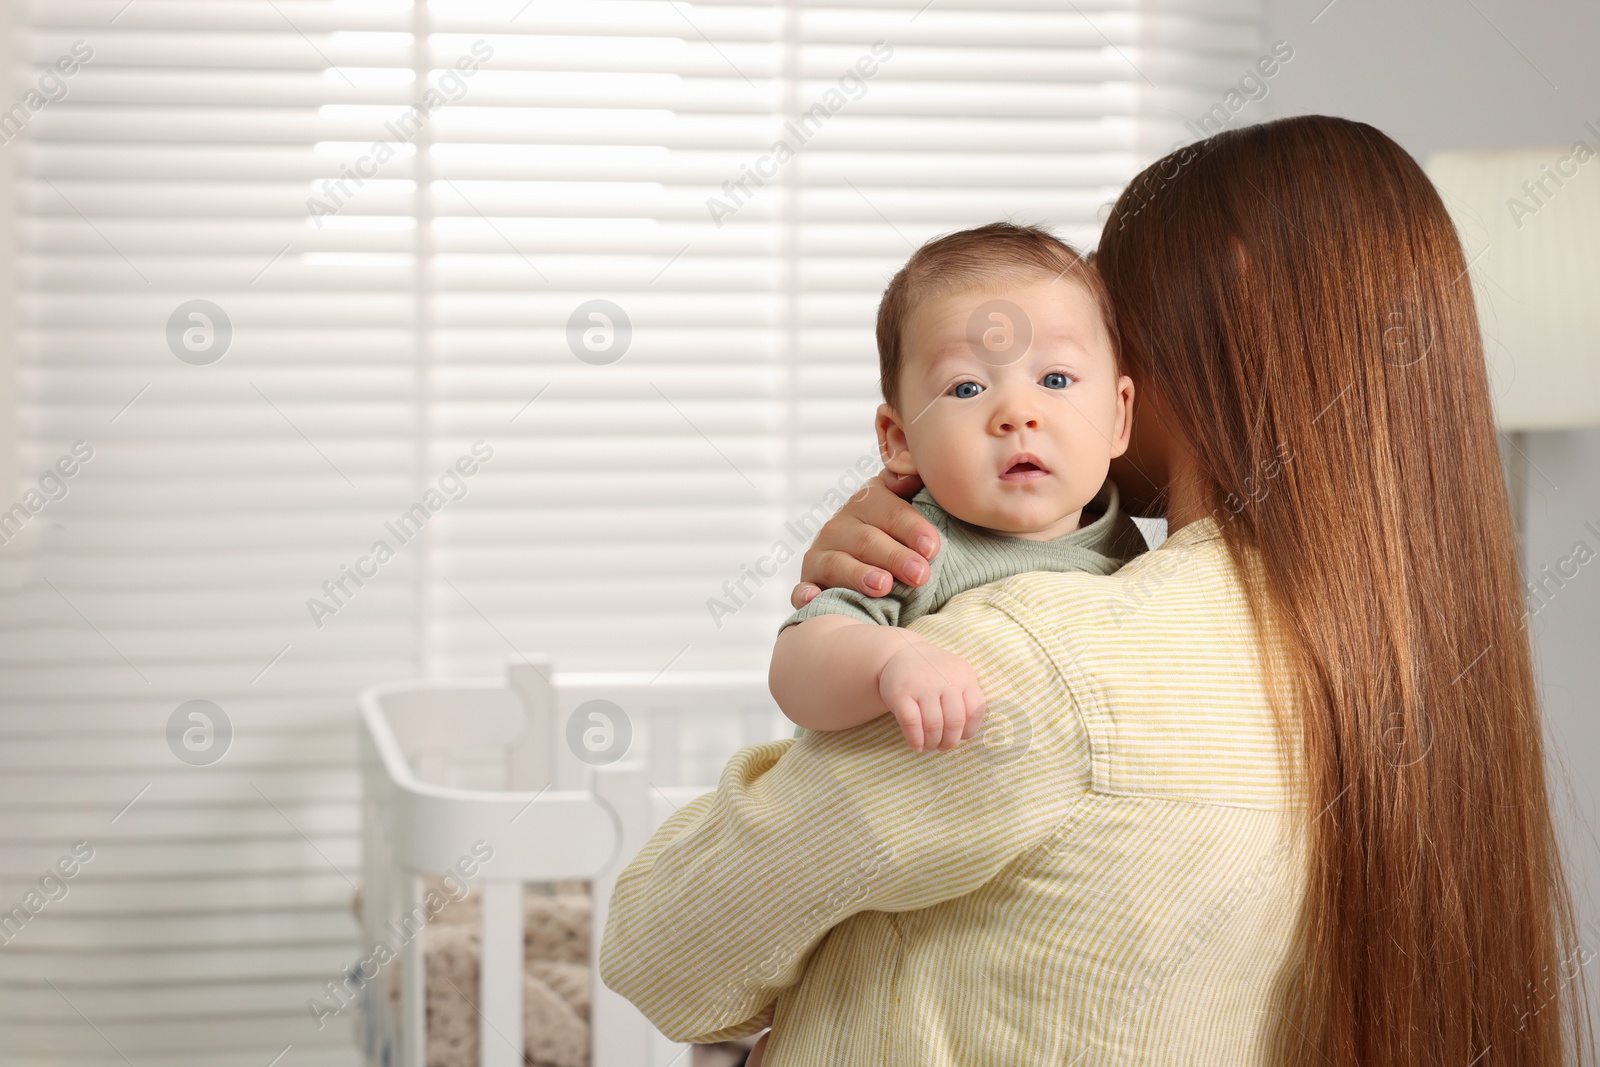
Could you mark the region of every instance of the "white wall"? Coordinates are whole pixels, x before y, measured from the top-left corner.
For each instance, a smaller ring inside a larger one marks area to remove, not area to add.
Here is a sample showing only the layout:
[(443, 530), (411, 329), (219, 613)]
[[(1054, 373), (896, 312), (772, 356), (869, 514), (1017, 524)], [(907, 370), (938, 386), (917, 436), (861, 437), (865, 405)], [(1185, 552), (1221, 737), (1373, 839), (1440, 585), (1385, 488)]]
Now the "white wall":
[[(1264, 118), (1307, 113), (1334, 114), (1370, 123), (1396, 139), (1422, 163), (1434, 150), (1566, 146), (1580, 138), (1597, 147), (1596, 135), (1584, 129), (1586, 120), (1600, 126), (1600, 66), (1595, 63), (1595, 46), (1600, 43), (1600, 7), (1561, 0), (1532, 5), (1509, 0), (1420, 0), (1401, 6), (1375, 0), (1266, 1), (1267, 41), (1288, 40), (1296, 51), (1261, 103)], [(1600, 746), (1600, 559), (1583, 567), (1530, 620), (1551, 751), (1551, 785), (1579, 901), (1580, 922), (1600, 922), (1600, 794), (1593, 772)], [(1577, 431), (1532, 435), (1525, 568), (1532, 574), (1573, 554), (1576, 541), (1600, 550), (1600, 426)], [(1600, 952), (1600, 937), (1586, 932), (1584, 945)], [(1590, 966), (1590, 988), (1600, 986), (1600, 967)]]

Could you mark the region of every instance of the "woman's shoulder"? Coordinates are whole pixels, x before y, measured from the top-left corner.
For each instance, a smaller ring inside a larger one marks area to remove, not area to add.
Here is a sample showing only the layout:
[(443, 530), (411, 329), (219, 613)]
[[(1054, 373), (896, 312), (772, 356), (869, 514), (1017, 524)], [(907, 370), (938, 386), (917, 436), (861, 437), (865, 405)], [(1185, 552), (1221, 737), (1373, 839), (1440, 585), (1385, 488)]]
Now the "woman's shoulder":
[(1106, 791), (1248, 806), (1280, 807), (1290, 799), (1247, 594), (1213, 522), (1210, 527), (1188, 528), (1113, 574), (1033, 572), (1018, 575), (994, 586), (990, 604), (1007, 612), (1042, 648), (1066, 682), (1091, 737), (1096, 786)]
[(1243, 589), (1214, 519), (1206, 518), (1185, 526), (1148, 551), (1140, 553), (1114, 572), (1103, 574), (1084, 571), (1058, 572), (1033, 571), (1016, 574), (997, 584), (1001, 594), (1028, 606), (1054, 629), (1099, 625), (1118, 632), (1148, 609), (1159, 608), (1167, 624), (1183, 621), (1198, 625), (1242, 603)]

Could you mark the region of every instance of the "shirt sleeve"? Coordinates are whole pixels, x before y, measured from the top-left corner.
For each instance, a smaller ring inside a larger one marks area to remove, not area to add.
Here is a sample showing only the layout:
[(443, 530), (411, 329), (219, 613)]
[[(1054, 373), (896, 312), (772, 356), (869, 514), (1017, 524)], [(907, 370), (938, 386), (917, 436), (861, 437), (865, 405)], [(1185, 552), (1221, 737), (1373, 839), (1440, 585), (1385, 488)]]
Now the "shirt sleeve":
[(891, 626), (899, 626), (902, 610), (914, 588), (897, 580), (892, 583), (890, 591), (882, 596), (872, 597), (847, 587), (832, 587), (824, 589), (810, 601), (795, 611), (780, 624), (779, 633), (789, 626), (819, 615), (832, 614), (847, 615), (868, 623)]
[(890, 714), (844, 731), (819, 731), (742, 748), (724, 765), (717, 788), (674, 811), (619, 876), (612, 895), (599, 954), (600, 977), (674, 1040), (701, 1043), (748, 1035), (769, 1024), (778, 993), (801, 980), (810, 953), (835, 925), (862, 911), (909, 912), (968, 894), (1045, 841), (1081, 800), (1089, 787), (1089, 745), (1074, 700), (1049, 656), (1017, 617), (1028, 618), (1023, 604), (993, 585), (970, 590), (906, 627), (970, 661), (984, 690), (987, 710), (982, 734), (944, 752), (912, 752)]

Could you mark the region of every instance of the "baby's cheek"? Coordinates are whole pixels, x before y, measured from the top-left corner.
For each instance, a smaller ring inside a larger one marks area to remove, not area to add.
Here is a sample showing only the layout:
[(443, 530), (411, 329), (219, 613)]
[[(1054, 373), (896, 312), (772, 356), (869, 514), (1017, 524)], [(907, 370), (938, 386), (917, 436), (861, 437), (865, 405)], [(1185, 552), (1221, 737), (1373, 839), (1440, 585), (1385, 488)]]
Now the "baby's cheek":
[(951, 483), (942, 489), (935, 485), (929, 485), (929, 491), (947, 513), (964, 522), (984, 527), (999, 528), (1003, 523), (1002, 515), (1005, 502), (996, 487), (982, 485), (975, 475), (963, 481), (946, 479)]
[(950, 436), (937, 436), (915, 452), (919, 474), (929, 492), (948, 510), (959, 510), (962, 503), (971, 503), (976, 497), (980, 463), (977, 458), (977, 445), (963, 445), (964, 437)]

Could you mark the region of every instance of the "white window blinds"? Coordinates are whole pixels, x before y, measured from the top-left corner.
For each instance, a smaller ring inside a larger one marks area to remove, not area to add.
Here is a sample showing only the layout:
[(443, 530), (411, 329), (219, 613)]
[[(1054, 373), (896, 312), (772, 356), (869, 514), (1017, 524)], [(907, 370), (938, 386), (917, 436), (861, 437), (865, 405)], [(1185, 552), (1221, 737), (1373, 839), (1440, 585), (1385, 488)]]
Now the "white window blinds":
[[(11, 270), (0, 277), (13, 330), (15, 484), (0, 523), (0, 907), (12, 909), (50, 877), (44, 905), (0, 936), (0, 1042), (7, 1063), (235, 1065), (354, 1063), (343, 1020), (319, 1032), (305, 1002), (359, 954), (348, 902), (359, 873), (352, 694), (363, 684), (421, 674), (498, 673), (507, 655), (544, 652), (565, 669), (762, 667), (816, 516), (875, 463), (873, 315), (885, 279), (928, 236), (1002, 217), (1047, 224), (1082, 246), (1094, 243), (1098, 212), (1140, 166), (1186, 135), (1262, 50), (1255, 2), (678, 3), (38, 0), (12, 7), (9, 87), (0, 124)], [(80, 840), (93, 852), (68, 878), (52, 873)], [(174, 714), (194, 700), (226, 717)]]

